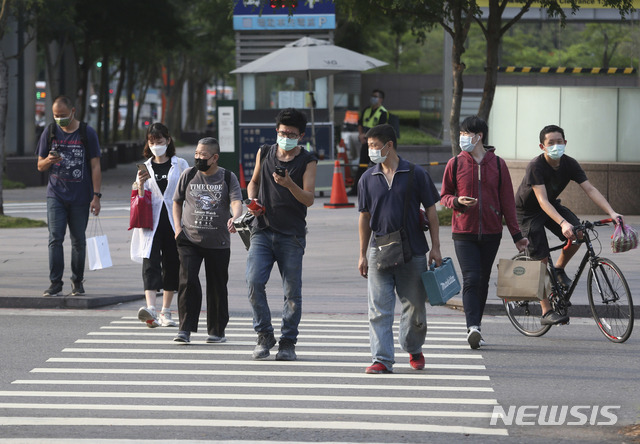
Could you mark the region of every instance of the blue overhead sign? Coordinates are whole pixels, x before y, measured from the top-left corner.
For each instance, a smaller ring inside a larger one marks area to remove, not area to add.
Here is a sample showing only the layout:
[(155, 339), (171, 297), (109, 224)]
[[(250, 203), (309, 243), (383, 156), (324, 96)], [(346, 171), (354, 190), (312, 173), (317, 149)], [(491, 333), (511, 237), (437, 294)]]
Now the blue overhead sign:
[(295, 0), (291, 17), (289, 13), (289, 8), (284, 0), (237, 0), (234, 9), (233, 24), (234, 30), (313, 30), (336, 29), (335, 14), (335, 6), (333, 2), (328, 0)]

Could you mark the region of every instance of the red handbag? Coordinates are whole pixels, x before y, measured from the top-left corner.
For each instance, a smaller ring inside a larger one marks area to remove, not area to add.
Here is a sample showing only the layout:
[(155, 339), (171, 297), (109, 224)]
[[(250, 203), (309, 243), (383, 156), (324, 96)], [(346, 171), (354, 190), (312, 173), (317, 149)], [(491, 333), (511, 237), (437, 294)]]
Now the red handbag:
[(152, 195), (150, 190), (145, 190), (144, 196), (139, 196), (137, 190), (132, 190), (131, 197), (130, 220), (130, 225), (129, 230), (136, 228), (142, 228), (153, 229)]

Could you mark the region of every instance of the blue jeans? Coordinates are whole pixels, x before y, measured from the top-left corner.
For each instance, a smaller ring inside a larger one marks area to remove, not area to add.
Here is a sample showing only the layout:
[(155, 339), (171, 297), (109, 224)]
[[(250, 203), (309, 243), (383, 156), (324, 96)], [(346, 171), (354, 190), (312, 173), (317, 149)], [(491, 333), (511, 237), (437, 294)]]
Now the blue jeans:
[(369, 248), (368, 257), (368, 309), (371, 354), (373, 362), (381, 362), (391, 371), (394, 363), (394, 351), (393, 328), (396, 291), (402, 307), (399, 330), (399, 342), (403, 350), (411, 354), (421, 353), (427, 331), (426, 310), (426, 294), (421, 279), (421, 273), (425, 271), (427, 267), (426, 255), (413, 256), (410, 262), (390, 270), (378, 271), (376, 265), (377, 248)]
[(489, 282), (492, 268), (500, 243), (500, 239), (493, 239), (488, 241), (478, 241), (454, 240), (454, 245), (462, 276), (463, 286), (462, 295), (467, 327), (474, 326), (480, 327), (488, 293)]
[(49, 242), (48, 246), (49, 256), (50, 282), (55, 283), (62, 282), (64, 267), (64, 258), (63, 243), (68, 223), (72, 249), (71, 256), (71, 268), (72, 272), (71, 279), (74, 283), (83, 281), (86, 252), (86, 231), (89, 215), (90, 203), (78, 205), (64, 202), (56, 198), (47, 197), (47, 215), (49, 234)]
[(270, 309), (267, 300), (265, 288), (271, 273), (273, 264), (277, 262), (279, 271), (283, 282), (284, 304), (282, 316), (281, 337), (296, 342), (298, 334), (298, 326), (301, 318), (302, 298), (302, 261), (306, 244), (305, 237), (285, 235), (267, 229), (253, 231), (247, 259), (246, 278), (249, 291), (249, 298), (253, 311), (253, 325), (256, 333), (273, 333)]

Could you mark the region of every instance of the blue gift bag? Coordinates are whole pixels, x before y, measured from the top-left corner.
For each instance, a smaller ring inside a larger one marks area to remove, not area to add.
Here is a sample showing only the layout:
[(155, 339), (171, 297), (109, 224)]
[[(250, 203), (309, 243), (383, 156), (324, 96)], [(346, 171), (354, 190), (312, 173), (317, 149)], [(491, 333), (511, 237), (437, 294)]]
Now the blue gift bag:
[(442, 259), (442, 266), (435, 268), (435, 261), (421, 276), (427, 295), (430, 305), (435, 306), (443, 305), (450, 299), (461, 291), (461, 286), (451, 258), (447, 257)]

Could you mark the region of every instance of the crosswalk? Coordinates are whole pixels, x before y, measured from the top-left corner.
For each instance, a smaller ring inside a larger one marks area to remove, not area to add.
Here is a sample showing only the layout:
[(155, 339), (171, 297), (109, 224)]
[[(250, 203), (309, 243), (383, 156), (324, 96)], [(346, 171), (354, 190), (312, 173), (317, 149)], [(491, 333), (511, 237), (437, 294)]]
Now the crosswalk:
[(444, 316), (429, 318), (427, 341), (424, 347), (426, 369), (418, 372), (410, 368), (407, 354), (397, 348), (394, 374), (368, 375), (363, 372), (370, 361), (367, 321), (360, 316), (311, 315), (303, 319), (296, 349), (298, 360), (293, 362), (274, 361), (275, 352), (267, 360), (255, 361), (251, 355), (256, 342), (250, 318), (233, 316), (226, 331), (229, 342), (220, 344), (206, 344), (206, 327), (202, 324), (189, 345), (171, 342), (177, 329), (162, 328), (148, 329), (135, 318), (123, 317), (93, 331), (48, 358), (43, 366), (32, 369), (28, 377), (13, 381), (9, 390), (0, 391), (0, 425), (42, 436), (44, 429), (50, 438), (64, 438), (72, 431), (73, 436), (88, 439), (107, 430), (113, 439), (133, 438), (149, 427), (160, 430), (167, 439), (205, 436), (219, 440), (281, 441), (382, 442), (424, 441), (424, 433), (455, 435), (507, 435), (507, 429), (488, 425), (491, 414), (497, 402), (481, 353), (470, 349), (466, 341), (464, 325), (458, 319)]

